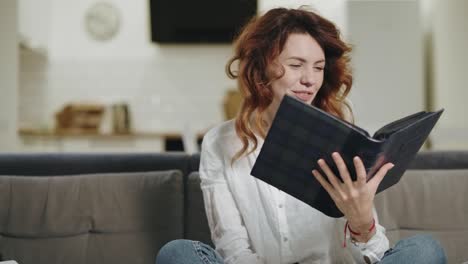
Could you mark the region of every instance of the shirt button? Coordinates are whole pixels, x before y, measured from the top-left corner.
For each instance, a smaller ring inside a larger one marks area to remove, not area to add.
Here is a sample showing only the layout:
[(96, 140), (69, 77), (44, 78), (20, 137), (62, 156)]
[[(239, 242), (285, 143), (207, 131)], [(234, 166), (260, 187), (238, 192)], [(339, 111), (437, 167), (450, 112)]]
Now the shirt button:
[(283, 204), (279, 204), (278, 208), (279, 206), (279, 208), (283, 208)]
[(286, 238), (285, 236), (283, 239), (284, 242), (287, 242), (288, 240), (287, 236)]

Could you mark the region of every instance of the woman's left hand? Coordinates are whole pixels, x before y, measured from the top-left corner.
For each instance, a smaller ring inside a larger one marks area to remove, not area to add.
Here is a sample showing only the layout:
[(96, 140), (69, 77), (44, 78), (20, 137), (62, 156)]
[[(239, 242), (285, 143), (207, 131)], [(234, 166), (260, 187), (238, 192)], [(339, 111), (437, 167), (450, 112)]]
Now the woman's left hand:
[(394, 166), (392, 163), (387, 163), (382, 166), (372, 179), (367, 182), (367, 174), (362, 160), (358, 157), (354, 157), (353, 161), (356, 170), (357, 180), (352, 182), (347, 166), (338, 152), (333, 152), (332, 157), (337, 167), (343, 182), (340, 181), (323, 159), (317, 161), (320, 167), (326, 175), (329, 181), (328, 183), (317, 170), (313, 170), (312, 173), (331, 197), (340, 211), (345, 215), (352, 230), (361, 233), (366, 233), (367, 229), (372, 225), (373, 219), (373, 201), (378, 187), (380, 183), (389, 170)]

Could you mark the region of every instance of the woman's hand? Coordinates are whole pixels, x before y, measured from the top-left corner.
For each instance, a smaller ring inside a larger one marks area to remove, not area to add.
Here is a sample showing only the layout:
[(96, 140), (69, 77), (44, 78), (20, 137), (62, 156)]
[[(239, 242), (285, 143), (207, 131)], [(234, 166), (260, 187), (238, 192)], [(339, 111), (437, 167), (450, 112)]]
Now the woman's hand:
[(354, 231), (368, 236), (354, 237), (361, 242), (366, 242), (371, 238), (373, 234), (368, 234), (368, 230), (371, 226), (373, 221), (373, 202), (378, 186), (386, 174), (394, 165), (391, 163), (385, 163), (368, 183), (367, 180), (367, 174), (362, 160), (358, 157), (353, 158), (354, 165), (356, 169), (357, 181), (352, 181), (347, 167), (341, 156), (337, 152), (333, 152), (332, 157), (337, 167), (343, 182), (340, 181), (322, 158), (318, 162), (320, 167), (326, 175), (329, 181), (328, 183), (317, 170), (313, 170), (312, 173), (332, 198), (339, 210), (344, 214), (348, 221), (350, 228)]

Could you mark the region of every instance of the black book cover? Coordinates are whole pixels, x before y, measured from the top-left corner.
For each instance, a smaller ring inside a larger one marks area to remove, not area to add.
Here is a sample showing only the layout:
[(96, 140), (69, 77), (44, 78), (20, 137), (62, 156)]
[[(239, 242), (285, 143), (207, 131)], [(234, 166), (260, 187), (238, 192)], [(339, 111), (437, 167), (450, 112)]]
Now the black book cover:
[(441, 115), (444, 109), (434, 112), (420, 112), (389, 123), (370, 136), (365, 130), (310, 105), (305, 104), (289, 96), (284, 96), (252, 170), (251, 175), (287, 193), (329, 216), (337, 218), (343, 216), (329, 195), (311, 173), (313, 169), (317, 169), (326, 177), (317, 164), (318, 159), (323, 158), (338, 178), (339, 174), (330, 154), (337, 151), (343, 158), (348, 168), (352, 179), (356, 180), (355, 168), (352, 160), (354, 156), (359, 156), (365, 165), (369, 181), (383, 164), (391, 162), (395, 165), (387, 174), (379, 186), (377, 193), (390, 187), (398, 182), (425, 141)]

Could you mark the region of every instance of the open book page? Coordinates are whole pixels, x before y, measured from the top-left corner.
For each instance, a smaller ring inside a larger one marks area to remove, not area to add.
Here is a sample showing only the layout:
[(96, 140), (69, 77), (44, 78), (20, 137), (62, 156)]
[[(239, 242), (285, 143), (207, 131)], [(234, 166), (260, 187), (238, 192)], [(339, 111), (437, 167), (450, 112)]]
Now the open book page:
[(390, 123), (384, 126), (374, 133), (374, 134), (373, 138), (382, 140), (386, 138), (395, 132), (402, 129), (423, 118), (432, 113), (428, 112), (421, 111), (421, 112), (416, 113), (397, 120)]

